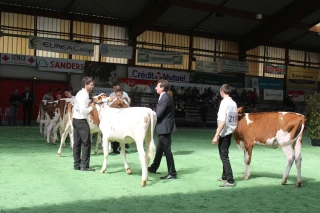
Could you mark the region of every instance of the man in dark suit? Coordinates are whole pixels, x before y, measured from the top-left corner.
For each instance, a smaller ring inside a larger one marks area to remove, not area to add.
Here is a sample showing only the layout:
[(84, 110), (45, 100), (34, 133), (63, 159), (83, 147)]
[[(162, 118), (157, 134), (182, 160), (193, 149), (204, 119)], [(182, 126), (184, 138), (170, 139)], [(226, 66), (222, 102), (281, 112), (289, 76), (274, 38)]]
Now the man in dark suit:
[(25, 90), (23, 94), (22, 93), (23, 110), (23, 126), (27, 125), (26, 124), (27, 113), (28, 115), (28, 121), (27, 123), (29, 127), (31, 125), (32, 109), (34, 98), (34, 97), (33, 93), (28, 90), (30, 90), (29, 87), (25, 87)]
[(175, 169), (175, 166), (172, 152), (171, 151), (171, 134), (175, 129), (175, 121), (174, 117), (175, 111), (175, 107), (173, 97), (168, 94), (169, 86), (168, 81), (162, 79), (158, 81), (156, 89), (157, 93), (160, 95), (158, 103), (156, 112), (157, 116), (156, 132), (158, 135), (159, 140), (157, 145), (156, 154), (152, 165), (147, 169), (151, 173), (156, 173), (156, 172), (160, 165), (163, 154), (164, 153), (166, 157), (168, 171), (167, 175), (160, 178), (162, 180), (173, 179), (177, 179), (177, 173)]

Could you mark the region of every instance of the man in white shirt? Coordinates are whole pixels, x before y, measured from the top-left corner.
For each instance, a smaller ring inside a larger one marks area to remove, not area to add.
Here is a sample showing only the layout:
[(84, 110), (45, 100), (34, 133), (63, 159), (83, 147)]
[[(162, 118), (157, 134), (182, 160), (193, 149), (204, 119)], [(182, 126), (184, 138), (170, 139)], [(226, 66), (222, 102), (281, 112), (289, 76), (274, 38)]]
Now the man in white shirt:
[(219, 153), (223, 166), (223, 170), (222, 177), (217, 180), (220, 181), (224, 181), (224, 184), (221, 184), (220, 187), (235, 187), (233, 176), (233, 174), (228, 154), (229, 154), (229, 148), (231, 144), (231, 140), (232, 134), (235, 130), (237, 126), (238, 116), (237, 109), (237, 105), (232, 99), (229, 95), (230, 95), (231, 91), (229, 85), (225, 84), (220, 87), (220, 94), (223, 99), (221, 102), (218, 113), (217, 124), (218, 122), (218, 127), (215, 135), (212, 141), (214, 145), (218, 143)]
[[(94, 107), (94, 103), (91, 102), (89, 98), (89, 92), (91, 92), (94, 87), (94, 80), (90, 77), (84, 77), (82, 80), (82, 84), (83, 88), (77, 94), (74, 100), (73, 124), (74, 130), (74, 144), (73, 148), (74, 164), (74, 169), (84, 171), (94, 171), (96, 170), (89, 167), (90, 161), (91, 142), (89, 125), (87, 121), (88, 115)], [(83, 153), (81, 157), (81, 152)], [(81, 150), (82, 147), (82, 151)]]

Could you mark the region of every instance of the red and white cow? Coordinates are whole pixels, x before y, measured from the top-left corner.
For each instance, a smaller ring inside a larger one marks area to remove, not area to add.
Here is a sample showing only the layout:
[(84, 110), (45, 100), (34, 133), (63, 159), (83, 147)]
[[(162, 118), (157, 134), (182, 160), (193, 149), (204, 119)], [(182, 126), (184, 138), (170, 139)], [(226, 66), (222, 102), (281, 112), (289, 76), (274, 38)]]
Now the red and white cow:
[[(107, 104), (110, 98), (105, 98), (102, 96), (96, 96), (93, 100), (97, 103), (105, 103), (101, 105), (97, 104), (96, 107), (98, 109), (100, 121), (100, 127), (103, 137), (103, 143), (104, 159), (102, 168), (99, 173), (104, 173), (107, 168), (107, 159), (109, 152), (109, 148), (108, 143), (114, 141), (119, 141), (121, 148), (121, 155), (124, 161), (124, 164), (127, 174), (131, 174), (130, 168), (126, 160), (125, 147), (125, 143), (130, 144), (135, 142), (139, 155), (142, 171), (142, 179), (141, 186), (146, 186), (148, 175), (148, 166), (150, 159), (154, 154), (155, 150), (153, 135), (157, 119), (156, 113), (149, 108), (141, 107), (136, 107), (121, 109), (110, 108)], [(144, 142), (146, 146), (146, 152), (144, 149)]]
[[(46, 130), (47, 126), (46, 125), (45, 127), (46, 117), (46, 104), (48, 101), (44, 100), (42, 100), (39, 105), (39, 110), (37, 120), (36, 120), (39, 124), (40, 129), (40, 133), (42, 136), (43, 134), (45, 138), (46, 136)], [(43, 129), (42, 131), (43, 125), (44, 127), (45, 125), (44, 130)], [(50, 103), (54, 103), (52, 102), (50, 102), (49, 100)]]
[(255, 145), (262, 145), (267, 147), (276, 148), (281, 147), (287, 157), (288, 163), (282, 179), (282, 184), (286, 183), (291, 168), (294, 161), (297, 169), (297, 180), (296, 187), (301, 187), (301, 153), (302, 139), (306, 120), (303, 114), (288, 112), (274, 112), (252, 113), (241, 113), (243, 108), (244, 107), (238, 108), (239, 115), (238, 116), (238, 124), (234, 134), (236, 142), (240, 149), (244, 150), (244, 156), (245, 166), (244, 179), (247, 180), (250, 175), (250, 164), (252, 156), (252, 150)]

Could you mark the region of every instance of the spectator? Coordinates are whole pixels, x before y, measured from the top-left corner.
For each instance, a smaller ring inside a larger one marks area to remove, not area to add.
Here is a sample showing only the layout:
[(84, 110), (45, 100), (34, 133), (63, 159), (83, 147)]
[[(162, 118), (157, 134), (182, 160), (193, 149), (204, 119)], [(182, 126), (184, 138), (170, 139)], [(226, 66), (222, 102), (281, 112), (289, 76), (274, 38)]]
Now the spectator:
[(54, 100), (60, 100), (62, 97), (62, 89), (61, 88), (57, 88), (56, 94), (54, 96)]
[(66, 98), (74, 98), (76, 97), (72, 95), (70, 90), (65, 90), (64, 94)]
[(201, 117), (203, 127), (205, 128), (206, 127), (207, 117), (208, 111), (207, 104), (205, 103), (201, 103), (201, 105), (199, 109), (199, 113)]
[(11, 96), (9, 101), (11, 106), (10, 109), (10, 114), (8, 122), (8, 125), (11, 126), (11, 125), (16, 126), (16, 119), (18, 112), (20, 104), (22, 101), (21, 97), (18, 93), (18, 89), (15, 89), (12, 95)]
[(251, 103), (253, 108), (255, 108), (256, 103), (257, 105), (258, 95), (256, 91), (256, 89), (255, 87), (253, 92), (251, 92), (250, 97), (250, 103)]
[(28, 122), (27, 122), (30, 127), (31, 123), (32, 111), (33, 105), (33, 101), (35, 100), (34, 96), (32, 92), (30, 92), (30, 88), (29, 87), (25, 87), (25, 91), (22, 95), (23, 109), (23, 126), (27, 125), (26, 124), (26, 120), (27, 116), (28, 113)]
[(49, 89), (47, 95), (46, 93), (43, 97), (43, 100), (52, 101), (54, 101), (53, 93), (52, 89)]

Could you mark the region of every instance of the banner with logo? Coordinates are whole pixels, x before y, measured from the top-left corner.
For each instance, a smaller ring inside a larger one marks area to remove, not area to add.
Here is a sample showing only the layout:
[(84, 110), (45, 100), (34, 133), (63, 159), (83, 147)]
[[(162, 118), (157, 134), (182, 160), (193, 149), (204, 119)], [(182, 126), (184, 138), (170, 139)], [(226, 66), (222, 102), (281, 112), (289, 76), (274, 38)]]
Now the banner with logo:
[(313, 69), (308, 69), (296, 67), (288, 67), (287, 76), (287, 87), (290, 88), (317, 88), (318, 72), (320, 71)]
[(137, 49), (137, 55), (138, 63), (144, 63), (163, 64), (172, 64), (181, 65), (183, 61), (183, 53), (177, 52), (172, 52), (160, 51), (145, 49)]
[(156, 80), (162, 79), (166, 80), (170, 82), (189, 82), (189, 78), (190, 74), (187, 72), (180, 71), (176, 71), (157, 69), (152, 69), (140, 67), (128, 67), (128, 78), (138, 79), (147, 80)]
[(264, 100), (272, 100), (283, 101), (283, 90), (275, 90), (265, 89), (263, 90), (264, 96)]
[(37, 66), (38, 70), (43, 71), (51, 71), (62, 72), (75, 73), (82, 74), (84, 69), (85, 63), (85, 61), (76, 60), (68, 59), (53, 58), (37, 57)]
[(249, 65), (248, 62), (239, 61), (231, 60), (221, 60), (220, 63), (220, 72), (233, 72), (244, 73), (248, 73), (249, 69)]
[(131, 46), (112, 45), (108, 44), (100, 44), (100, 52), (101, 56), (110, 57), (121, 58), (132, 59), (133, 47)]
[(252, 84), (252, 88), (260, 89), (259, 88), (258, 78), (251, 78)]
[(29, 36), (29, 48), (32, 49), (42, 50), (61, 53), (72, 54), (88, 56), (93, 56), (94, 54), (94, 45), (92, 44), (82, 43), (73, 41), (56, 39)]
[(138, 92), (149, 93), (155, 92), (155, 88), (157, 84), (157, 81), (145, 80), (136, 79), (124, 78), (120, 78), (120, 82), (123, 83), (122, 89), (125, 91), (129, 92), (129, 91), (133, 90)]
[(190, 83), (205, 84), (212, 85), (216, 85), (220, 86), (224, 84), (227, 84), (232, 87), (239, 88), (244, 88), (245, 86), (245, 79), (244, 77), (228, 76), (216, 74), (204, 73), (196, 72), (192, 72), (191, 75), (190, 79)]
[(21, 65), (26, 66), (36, 66), (36, 56), (19, 55), (15, 54), (9, 54), (1, 53), (1, 64)]
[(270, 78), (258, 78), (258, 84), (260, 89), (265, 89), (282, 90), (283, 88), (282, 79)]
[(218, 72), (218, 62), (199, 61), (196, 61), (195, 71), (203, 72), (216, 73)]
[(108, 96), (113, 92), (114, 92), (113, 88), (96, 87), (95, 87), (94, 86), (93, 92), (94, 96), (98, 95), (102, 93), (106, 94)]
[(264, 63), (264, 71), (265, 73), (274, 74), (278, 74), (285, 75), (286, 71), (286, 66), (284, 65), (274, 65), (270, 63)]
[(291, 90), (286, 91), (288, 92), (288, 96), (293, 98), (294, 101), (303, 101), (305, 100), (305, 96), (304, 91), (299, 91)]

